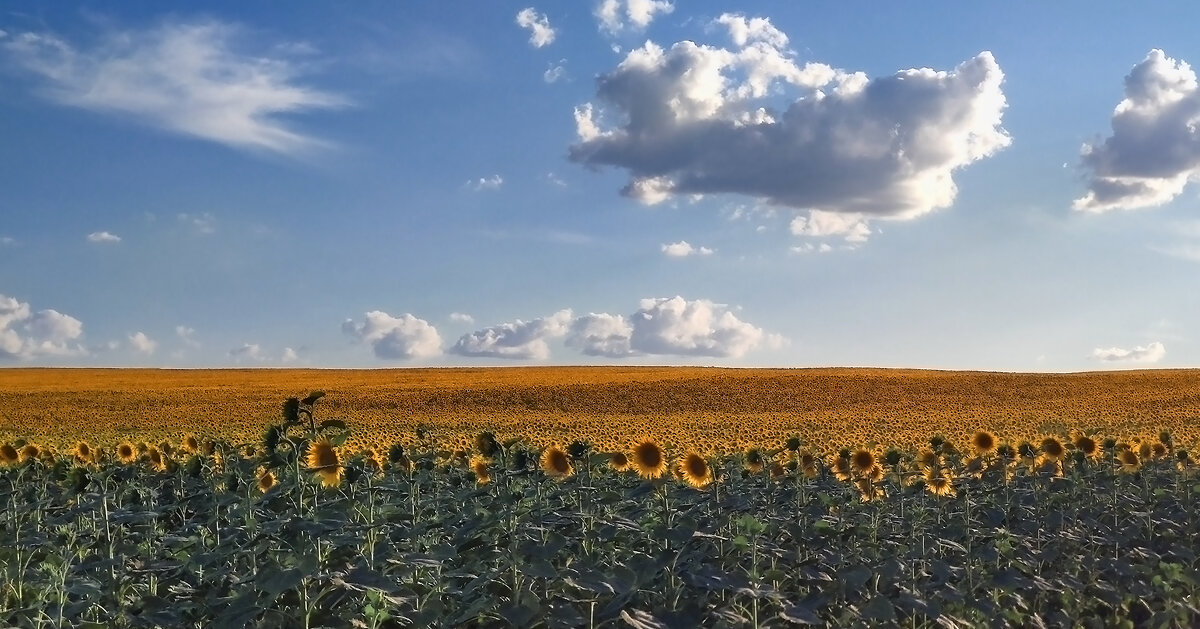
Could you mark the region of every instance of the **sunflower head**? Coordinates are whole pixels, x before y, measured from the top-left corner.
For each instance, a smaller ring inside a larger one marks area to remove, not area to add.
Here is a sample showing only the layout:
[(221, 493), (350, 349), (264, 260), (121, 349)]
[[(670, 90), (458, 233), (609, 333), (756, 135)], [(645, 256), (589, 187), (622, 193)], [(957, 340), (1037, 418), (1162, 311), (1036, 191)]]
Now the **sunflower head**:
[(803, 450), (798, 455), (798, 462), (802, 468), (816, 468), (817, 464), (817, 457), (811, 452), (807, 450)]
[(917, 462), (922, 468), (927, 469), (937, 467), (940, 463), (940, 456), (931, 448), (924, 448), (917, 454)]
[(137, 460), (137, 451), (135, 447), (128, 442), (123, 442), (117, 446), (116, 453), (119, 460), (122, 464), (130, 464)]
[(9, 466), (14, 465), (19, 462), (20, 458), (19, 451), (11, 444), (5, 443), (0, 446), (0, 465)]
[(1125, 473), (1135, 473), (1141, 468), (1141, 459), (1138, 454), (1131, 449), (1121, 449), (1117, 458), (1121, 466), (1121, 471)]
[(629, 460), (625, 453), (621, 452), (614, 452), (609, 455), (608, 465), (614, 470), (620, 472), (626, 471), (629, 467)]
[(24, 463), (24, 462), (37, 459), (41, 453), (40, 447), (32, 443), (26, 443), (18, 452), (20, 462)]
[(1143, 460), (1149, 460), (1153, 455), (1153, 449), (1151, 444), (1145, 440), (1138, 444), (1137, 455)]
[(332, 488), (340, 486), (344, 475), (344, 469), (338, 452), (328, 438), (321, 437), (309, 444), (306, 456), (307, 467), (317, 475), (323, 487)]
[(490, 482), (491, 478), (489, 460), (480, 454), (472, 458), (470, 466), (476, 478), (478, 485), (484, 485)]
[(277, 485), (277, 479), (272, 471), (264, 467), (260, 467), (257, 472), (257, 487), (261, 493), (265, 493)]
[(556, 445), (551, 445), (543, 451), (540, 461), (540, 466), (546, 475), (557, 478), (566, 478), (574, 474), (574, 470), (569, 455), (562, 449)]
[(971, 444), (976, 453), (980, 455), (986, 455), (992, 453), (997, 446), (997, 440), (994, 434), (986, 430), (979, 430), (973, 436), (971, 440)]
[(865, 475), (876, 465), (876, 458), (871, 451), (864, 449), (858, 449), (853, 452), (849, 458), (851, 467), (854, 472), (860, 476)]
[(185, 452), (190, 454), (198, 452), (200, 448), (200, 442), (194, 434), (186, 434), (182, 440), (181, 447)]
[(94, 454), (93, 449), (86, 441), (78, 441), (72, 452), (74, 458), (77, 461), (84, 464), (92, 462)]
[(787, 438), (785, 442), (785, 448), (792, 452), (797, 452), (801, 446), (801, 441), (799, 437), (794, 435)]
[(945, 470), (939, 471), (929, 470), (925, 475), (925, 483), (928, 491), (934, 495), (940, 497), (954, 497), (956, 493), (953, 483), (953, 478), (949, 471)]
[(1097, 456), (1100, 450), (1099, 445), (1094, 438), (1083, 434), (1078, 434), (1073, 440), (1075, 448), (1086, 456), (1091, 457)]
[(782, 464), (776, 461), (772, 463), (769, 469), (769, 475), (771, 480), (776, 481), (781, 479), (786, 476), (786, 471)]
[(752, 473), (758, 473), (762, 471), (764, 467), (764, 459), (761, 450), (758, 448), (751, 448), (745, 452), (745, 468)]
[(1006, 461), (1010, 461), (1016, 458), (1016, 449), (1011, 444), (1006, 443), (999, 445), (996, 449), (997, 456)]
[(482, 457), (489, 459), (495, 456), (500, 450), (500, 445), (491, 431), (484, 431), (475, 436), (474, 443), (474, 450)]
[(149, 446), (146, 451), (146, 460), (152, 470), (156, 472), (165, 472), (168, 468), (168, 460), (156, 446)]
[(652, 480), (660, 477), (667, 471), (668, 465), (666, 453), (657, 443), (650, 439), (645, 439), (634, 445), (632, 452), (632, 464), (639, 475), (648, 480)]
[(1167, 454), (1167, 448), (1165, 444), (1161, 442), (1153, 443), (1151, 447), (1152, 453), (1152, 457), (1155, 459), (1159, 459), (1164, 458)]
[(840, 481), (849, 481), (852, 477), (853, 468), (850, 459), (847, 457), (839, 455), (832, 460), (831, 469), (835, 477)]
[(894, 468), (900, 464), (903, 459), (903, 455), (899, 449), (892, 447), (885, 452), (883, 458), (884, 463)]
[(573, 460), (581, 460), (586, 457), (591, 450), (592, 446), (588, 441), (576, 440), (567, 446), (567, 451)]
[(697, 489), (703, 489), (713, 482), (713, 473), (708, 463), (702, 456), (695, 452), (689, 452), (680, 463), (679, 467), (683, 480), (689, 485)]

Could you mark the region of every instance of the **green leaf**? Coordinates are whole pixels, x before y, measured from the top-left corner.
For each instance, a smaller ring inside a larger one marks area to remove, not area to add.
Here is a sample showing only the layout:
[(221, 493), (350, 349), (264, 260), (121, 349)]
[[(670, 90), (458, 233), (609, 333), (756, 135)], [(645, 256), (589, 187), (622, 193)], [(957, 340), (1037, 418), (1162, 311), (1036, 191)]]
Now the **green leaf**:
[(647, 612), (639, 610), (634, 610), (631, 612), (628, 610), (622, 610), (619, 617), (627, 624), (637, 629), (670, 629), (668, 625), (659, 619)]
[(306, 397), (301, 401), (304, 405), (310, 406), (320, 399), (326, 395), (324, 391), (318, 391), (320, 390), (312, 392)]
[(877, 595), (859, 609), (860, 615), (866, 620), (878, 622), (890, 622), (896, 620), (895, 610), (892, 603), (885, 597), (881, 595)]

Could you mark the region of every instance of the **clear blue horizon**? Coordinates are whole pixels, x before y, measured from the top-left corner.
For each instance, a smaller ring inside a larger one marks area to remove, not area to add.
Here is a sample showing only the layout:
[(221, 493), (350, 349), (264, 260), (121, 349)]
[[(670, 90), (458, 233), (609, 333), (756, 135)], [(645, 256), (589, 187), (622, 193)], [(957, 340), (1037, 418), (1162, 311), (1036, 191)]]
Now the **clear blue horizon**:
[(164, 11), (160, 3), (17, 2), (0, 11), (0, 173), (0, 366), (297, 367), (342, 368), (549, 365), (865, 366), (1021, 372), (1200, 367), (1195, 280), (1200, 257), (1200, 206), (1192, 180), (1200, 164), (1200, 91), (1193, 68), (1200, 50), (1191, 29), (1200, 8), (1184, 2), (1142, 7), (1119, 3), (884, 6), (862, 2), (786, 4), (599, 0), (575, 4), (358, 3), (351, 12), (320, 4), (218, 2)]

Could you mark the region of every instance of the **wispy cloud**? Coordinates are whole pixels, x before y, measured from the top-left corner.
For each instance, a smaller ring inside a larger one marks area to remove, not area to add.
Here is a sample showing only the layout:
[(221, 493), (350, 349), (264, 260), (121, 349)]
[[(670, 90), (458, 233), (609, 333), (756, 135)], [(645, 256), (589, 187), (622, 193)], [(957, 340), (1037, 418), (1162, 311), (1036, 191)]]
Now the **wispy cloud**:
[(550, 24), (546, 15), (539, 13), (530, 7), (521, 10), (516, 17), (516, 23), (520, 26), (530, 30), (530, 36), (529, 43), (536, 48), (541, 48), (550, 44), (555, 40), (556, 31)]
[(504, 179), (498, 174), (494, 174), (490, 176), (468, 181), (467, 185), (471, 188), (477, 191), (490, 190), (497, 190), (503, 185)]
[(84, 46), (48, 33), (24, 32), (0, 40), (2, 50), (20, 66), (40, 79), (43, 96), (58, 104), (119, 115), (172, 132), (247, 150), (293, 155), (329, 147), (329, 143), (293, 129), (282, 120), (282, 116), (312, 110), (347, 106), (346, 98), (295, 82), (302, 69), (294, 60), (297, 48), (277, 45), (257, 54), (243, 50), (241, 44), (251, 39), (240, 26), (216, 21), (168, 22), (146, 30), (108, 31), (97, 41)]
[(1092, 353), (1093, 358), (1105, 362), (1156, 363), (1164, 357), (1166, 352), (1164, 345), (1160, 342), (1153, 342), (1145, 346), (1137, 346), (1132, 349), (1127, 349), (1115, 347), (1107, 348), (1095, 348)]
[(692, 245), (686, 241), (681, 241), (674, 243), (661, 245), (661, 250), (667, 257), (686, 257), (694, 255), (705, 256), (713, 254), (714, 250), (710, 248), (702, 246), (697, 247)]

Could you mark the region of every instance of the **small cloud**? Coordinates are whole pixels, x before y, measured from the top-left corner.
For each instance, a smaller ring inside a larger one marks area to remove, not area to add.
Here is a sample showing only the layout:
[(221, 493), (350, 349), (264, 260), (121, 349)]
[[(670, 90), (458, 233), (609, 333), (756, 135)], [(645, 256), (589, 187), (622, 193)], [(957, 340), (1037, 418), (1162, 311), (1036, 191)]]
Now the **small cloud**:
[(546, 83), (553, 84), (565, 76), (565, 58), (556, 65), (551, 65), (543, 74), (543, 79)]
[(474, 317), (469, 314), (457, 312), (452, 312), (449, 316), (450, 321), (457, 323), (473, 324), (475, 320)]
[(92, 232), (87, 237), (88, 242), (95, 243), (117, 243), (121, 242), (121, 238), (118, 236), (107, 231)]
[(685, 257), (693, 255), (705, 256), (713, 254), (714, 250), (704, 246), (694, 247), (686, 241), (682, 241), (675, 243), (661, 245), (661, 251), (669, 257)]
[(534, 8), (530, 7), (521, 10), (516, 17), (516, 22), (519, 26), (530, 30), (530, 36), (529, 43), (536, 48), (540, 48), (550, 44), (555, 40), (556, 32), (551, 26), (546, 15), (538, 13)]
[(477, 191), (488, 190), (497, 190), (503, 185), (503, 179), (500, 175), (496, 174), (491, 176), (469, 181), (467, 183), (468, 186)]
[(772, 348), (782, 347), (788, 341), (782, 336), (765, 333), (762, 329), (740, 320), (727, 306), (702, 299), (691, 301), (677, 297), (644, 299), (639, 309), (629, 317), (604, 313), (581, 316), (574, 320), (565, 344), (591, 356), (622, 357), (644, 355), (661, 355), (727, 357), (739, 357), (762, 344)]
[(128, 340), (131, 346), (136, 352), (147, 355), (152, 355), (158, 347), (158, 343), (150, 338), (143, 332), (140, 331), (128, 336)]
[(413, 359), (433, 357), (441, 354), (442, 339), (434, 326), (423, 320), (406, 313), (396, 318), (383, 311), (366, 312), (362, 323), (356, 323), (351, 319), (345, 320), (342, 325), (343, 332), (372, 346), (373, 352), (378, 358), (389, 359)]
[(1154, 363), (1160, 361), (1165, 355), (1166, 351), (1164, 345), (1160, 342), (1153, 342), (1146, 346), (1137, 346), (1132, 349), (1125, 349), (1116, 347), (1106, 348), (1095, 348), (1092, 353), (1092, 358), (1105, 362)]
[(195, 329), (184, 325), (177, 325), (175, 328), (175, 334), (183, 343), (191, 347), (200, 347), (200, 343), (196, 341), (194, 337), (195, 333)]
[(290, 363), (296, 362), (298, 360), (298, 356), (297, 352), (293, 349), (289, 347), (285, 347), (282, 352), (280, 362), (285, 364)]
[(262, 348), (259, 344), (244, 343), (242, 346), (232, 349), (228, 352), (228, 356), (238, 362), (245, 360), (260, 362), (265, 359)]
[(820, 237), (839, 236), (849, 243), (862, 243), (867, 241), (871, 232), (867, 219), (859, 214), (845, 214), (815, 210), (810, 210), (807, 217), (795, 217), (789, 225), (792, 234), (799, 236)]
[(189, 226), (194, 229), (197, 234), (204, 235), (208, 235), (213, 234), (216, 230), (216, 219), (211, 213), (205, 212), (200, 214), (179, 213), (177, 216), (178, 221)]
[(558, 177), (555, 173), (551, 172), (546, 175), (547, 180), (553, 184), (560, 187), (564, 187), (568, 184), (564, 180)]
[(0, 246), (6, 247), (10, 246), (14, 246), (18, 243), (15, 238), (8, 236), (0, 236)]
[(599, 22), (600, 30), (610, 35), (615, 36), (627, 28), (640, 31), (645, 29), (655, 18), (659, 14), (669, 14), (673, 12), (674, 6), (669, 0), (602, 0), (596, 7), (593, 13)]

